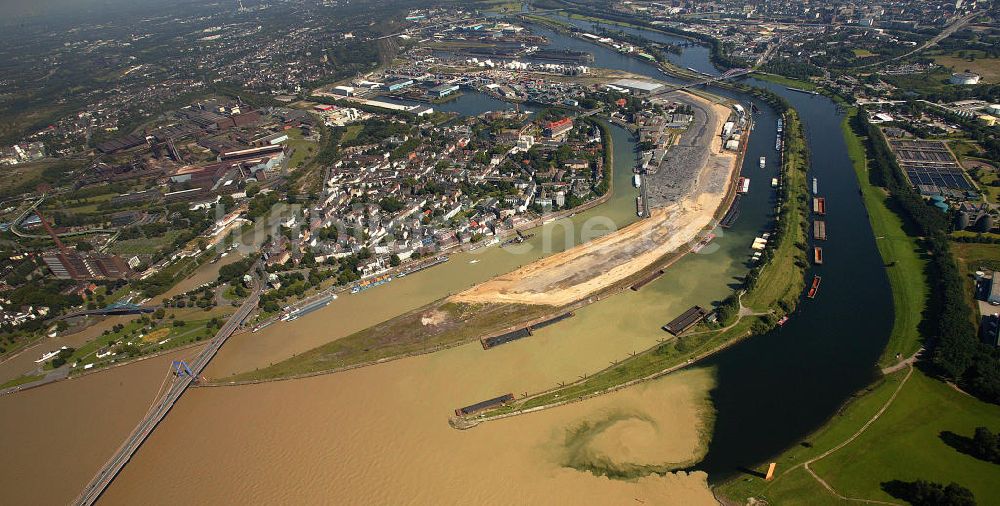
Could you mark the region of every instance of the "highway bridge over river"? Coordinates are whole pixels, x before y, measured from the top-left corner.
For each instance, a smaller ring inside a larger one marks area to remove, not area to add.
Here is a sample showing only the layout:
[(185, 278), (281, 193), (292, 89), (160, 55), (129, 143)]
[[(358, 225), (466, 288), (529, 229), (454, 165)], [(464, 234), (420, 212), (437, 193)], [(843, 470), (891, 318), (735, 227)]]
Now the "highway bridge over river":
[[(89, 506), (93, 505), (114, 479), (192, 383), (201, 375), (207, 365), (243, 321), (259, 303), (262, 285), (259, 276), (255, 276), (253, 291), (237, 311), (223, 326), (202, 352), (190, 365), (186, 375), (179, 372), (164, 396), (155, 404), (122, 445), (95, 476), (74, 502), (77, 505)], [(255, 272), (259, 264), (254, 267)]]

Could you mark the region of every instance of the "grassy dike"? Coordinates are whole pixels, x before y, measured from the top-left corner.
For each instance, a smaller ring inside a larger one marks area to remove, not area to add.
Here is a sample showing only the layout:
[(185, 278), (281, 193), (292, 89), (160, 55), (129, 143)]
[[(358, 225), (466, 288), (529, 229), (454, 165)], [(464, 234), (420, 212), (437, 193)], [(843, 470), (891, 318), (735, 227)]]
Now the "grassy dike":
[(767, 250), (766, 262), (748, 274), (747, 289), (742, 296), (743, 304), (762, 315), (740, 317), (721, 329), (693, 332), (656, 346), (579, 381), (531, 395), (502, 407), (462, 419), (452, 420), (455, 427), (468, 427), (483, 421), (501, 418), (564, 404), (609, 392), (670, 373), (712, 354), (741, 339), (770, 330), (783, 313), (794, 310), (804, 286), (803, 274), (807, 261), (805, 253), (808, 210), (807, 206), (806, 169), (808, 165), (808, 154), (799, 119), (794, 110), (789, 110), (786, 117), (788, 135), (782, 171), (784, 180), (782, 200), (789, 204), (783, 206), (775, 248)]
[(872, 184), (869, 177), (867, 152), (864, 146), (864, 139), (851, 127), (851, 123), (858, 110), (852, 107), (842, 122), (842, 129), (846, 144), (860, 187), (878, 249), (885, 265), (893, 296), (894, 312), (894, 325), (888, 342), (879, 362), (880, 367), (891, 366), (912, 355), (920, 348), (921, 338), (918, 327), (925, 308), (929, 290), (925, 272), (928, 264), (916, 239), (905, 232), (903, 219), (889, 207), (889, 196), (884, 188)]
[[(809, 471), (813, 472), (841, 496), (857, 501), (902, 502), (883, 490), (882, 484), (894, 480), (912, 481), (922, 479), (945, 484), (953, 482), (972, 490), (979, 504), (1000, 504), (1000, 483), (996, 479), (996, 465), (976, 459), (945, 443), (947, 433), (970, 437), (976, 426), (1000, 427), (1000, 407), (982, 402), (926, 375), (917, 369), (904, 368), (889, 374), (857, 394), (823, 426), (799, 444), (772, 460), (777, 463), (776, 478), (770, 483), (756, 477), (739, 476), (717, 488), (716, 494), (740, 505), (753, 498), (772, 504), (811, 505), (840, 504), (847, 502), (825, 488)], [(896, 353), (906, 358), (920, 347), (919, 321), (929, 293), (928, 282), (924, 272), (927, 261), (921, 255), (916, 239), (906, 234), (903, 221), (889, 206), (886, 191), (869, 181), (867, 153), (862, 139), (851, 127), (851, 121), (858, 111), (850, 108), (843, 124), (843, 131), (859, 182), (879, 251), (885, 261), (894, 301), (895, 317), (893, 330), (880, 362), (883, 367), (897, 364)], [(764, 462), (756, 471), (766, 471)]]

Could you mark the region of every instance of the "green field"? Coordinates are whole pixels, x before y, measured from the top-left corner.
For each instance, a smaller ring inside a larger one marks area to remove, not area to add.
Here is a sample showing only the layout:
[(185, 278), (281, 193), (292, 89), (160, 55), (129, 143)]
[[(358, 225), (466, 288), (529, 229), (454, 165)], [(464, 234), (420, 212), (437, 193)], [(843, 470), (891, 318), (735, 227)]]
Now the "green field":
[[(1000, 499), (1000, 480), (996, 479), (998, 470), (996, 464), (980, 461), (949, 446), (942, 440), (941, 433), (946, 430), (969, 438), (976, 426), (1000, 427), (1000, 407), (984, 403), (954, 390), (948, 385), (931, 378), (916, 369), (886, 411), (854, 440), (828, 456), (809, 466), (840, 494), (851, 498), (895, 502), (901, 502), (881, 490), (881, 483), (893, 480), (910, 481), (924, 479), (945, 484), (955, 482), (973, 491), (979, 504), (997, 504)], [(807, 505), (844, 504), (822, 486), (800, 465), (848, 440), (885, 405), (907, 374), (905, 370), (887, 377), (854, 399), (825, 426), (805, 441), (777, 458), (776, 479), (769, 483), (755, 477), (739, 477), (718, 488), (720, 495), (741, 502), (750, 497), (767, 500), (769, 504)], [(766, 465), (756, 470), (764, 472)]]
[[(935, 63), (951, 69), (956, 72), (961, 72), (967, 70), (980, 74), (983, 82), (994, 84), (1000, 83), (1000, 59), (986, 57), (984, 52), (970, 50), (946, 55), (938, 55), (933, 57)], [(973, 57), (971, 62), (968, 57)], [(959, 56), (960, 54), (969, 56)]]
[(139, 238), (127, 240), (118, 240), (109, 247), (110, 251), (117, 254), (127, 255), (148, 254), (154, 254), (167, 245), (172, 243), (178, 236), (182, 234), (182, 230), (169, 230), (159, 237), (145, 238)]
[(817, 85), (809, 81), (806, 81), (769, 73), (755, 73), (752, 77), (759, 79), (776, 83), (788, 87), (793, 87), (812, 91), (817, 89)]
[(852, 160), (879, 252), (886, 266), (887, 275), (892, 289), (894, 308), (894, 320), (893, 331), (878, 364), (884, 367), (897, 363), (897, 354), (902, 358), (909, 357), (920, 348), (921, 340), (918, 329), (928, 292), (925, 274), (926, 261), (915, 239), (904, 232), (902, 219), (888, 207), (888, 196), (884, 189), (871, 184), (868, 173), (866, 151), (861, 138), (857, 136), (849, 123), (858, 110), (852, 108), (841, 124), (849, 155)]
[(46, 375), (22, 375), (6, 382), (0, 385), (0, 390), (18, 386), (33, 382), (44, 378)]

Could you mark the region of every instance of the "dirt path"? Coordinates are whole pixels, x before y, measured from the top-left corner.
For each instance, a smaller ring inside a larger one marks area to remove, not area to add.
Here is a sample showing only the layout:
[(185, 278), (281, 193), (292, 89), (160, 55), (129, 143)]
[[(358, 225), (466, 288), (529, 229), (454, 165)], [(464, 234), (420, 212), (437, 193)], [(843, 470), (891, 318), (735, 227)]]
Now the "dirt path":
[(849, 438), (822, 454), (803, 463), (792, 467), (783, 472), (782, 477), (801, 466), (822, 486), (837, 498), (846, 501), (858, 502), (870, 504), (897, 505), (899, 503), (848, 497), (839, 493), (827, 482), (816, 473), (810, 466), (845, 447), (859, 437), (886, 412), (913, 373), (913, 369), (911, 360), (915, 359), (916, 355), (902, 364), (909, 367), (908, 372), (891, 396), (875, 415), (871, 418), (855, 433)]

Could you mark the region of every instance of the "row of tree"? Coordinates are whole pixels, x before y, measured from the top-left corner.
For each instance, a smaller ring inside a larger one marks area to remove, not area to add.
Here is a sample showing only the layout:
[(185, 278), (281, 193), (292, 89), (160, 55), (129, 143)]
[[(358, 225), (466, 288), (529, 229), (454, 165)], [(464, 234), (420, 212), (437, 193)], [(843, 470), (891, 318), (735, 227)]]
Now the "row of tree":
[(1000, 403), (1000, 351), (979, 341), (971, 312), (965, 297), (966, 284), (953, 258), (948, 237), (950, 222), (945, 214), (925, 202), (909, 183), (896, 161), (880, 131), (869, 122), (865, 114), (859, 114), (854, 117), (852, 126), (858, 134), (866, 137), (869, 153), (872, 158), (871, 175), (873, 182), (886, 188), (890, 195), (890, 204), (922, 239), (922, 245), (926, 248), (929, 258), (928, 279), (931, 284), (931, 295), (924, 322), (930, 338), (928, 345), (933, 351), (933, 362), (944, 376), (955, 380), (966, 390), (989, 402)]

